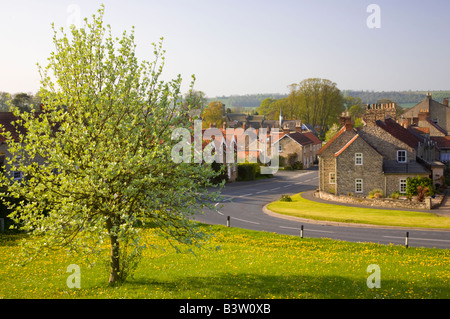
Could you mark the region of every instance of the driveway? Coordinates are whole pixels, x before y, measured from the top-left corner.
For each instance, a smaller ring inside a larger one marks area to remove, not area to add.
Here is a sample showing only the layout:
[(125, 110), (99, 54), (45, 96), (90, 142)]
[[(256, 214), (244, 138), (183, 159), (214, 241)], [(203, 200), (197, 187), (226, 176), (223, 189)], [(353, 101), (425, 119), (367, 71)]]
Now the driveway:
[(231, 227), (237, 227), (247, 229), (299, 236), (303, 225), (303, 237), (327, 238), (355, 242), (371, 242), (383, 244), (389, 244), (404, 245), (406, 232), (410, 232), (408, 243), (410, 247), (425, 247), (450, 248), (450, 231), (430, 230), (423, 230), (410, 228), (363, 226), (312, 221), (274, 214), (264, 210), (264, 206), (278, 199), (284, 194), (294, 195), (301, 192), (314, 191), (318, 186), (318, 172), (316, 168), (311, 170), (295, 171), (280, 171), (272, 178), (260, 180), (227, 184), (222, 191), (223, 201), (216, 204), (217, 210), (213, 211), (208, 210), (203, 214), (196, 216), (196, 220), (205, 223), (227, 225), (228, 219)]

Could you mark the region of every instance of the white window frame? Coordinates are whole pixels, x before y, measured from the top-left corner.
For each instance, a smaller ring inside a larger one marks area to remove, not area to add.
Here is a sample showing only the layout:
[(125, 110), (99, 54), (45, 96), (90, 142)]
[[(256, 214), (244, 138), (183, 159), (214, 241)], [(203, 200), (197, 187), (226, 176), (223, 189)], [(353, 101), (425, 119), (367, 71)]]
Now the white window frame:
[[(355, 193), (363, 193), (363, 180), (362, 178), (359, 178), (355, 179)], [(358, 190), (358, 185), (360, 185), (360, 190)]]
[[(355, 165), (363, 165), (363, 154), (361, 153), (355, 153)], [(360, 161), (360, 162), (358, 161), (359, 159)]]
[[(329, 184), (336, 184), (336, 174), (334, 173), (329, 173)], [(333, 175), (333, 179), (332, 177)]]
[[(400, 163), (406, 163), (407, 161), (407, 151), (405, 150), (397, 150), (397, 162)], [(400, 159), (400, 155), (398, 154), (403, 153), (404, 153), (404, 159), (402, 162)]]
[(279, 144), (278, 149), (279, 153), (283, 152), (282, 151), (282, 146), (283, 145)]
[[(399, 178), (399, 192), (400, 194), (404, 194), (406, 193), (407, 179), (405, 179), (401, 178), (400, 180)], [(402, 191), (402, 187), (404, 184), (404, 191)]]

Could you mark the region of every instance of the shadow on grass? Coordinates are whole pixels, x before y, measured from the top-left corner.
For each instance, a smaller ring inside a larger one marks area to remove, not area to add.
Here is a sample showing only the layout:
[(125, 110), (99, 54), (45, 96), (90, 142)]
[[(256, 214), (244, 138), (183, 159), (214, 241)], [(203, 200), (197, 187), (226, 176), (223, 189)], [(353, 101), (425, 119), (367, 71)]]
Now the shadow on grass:
[(226, 273), (219, 276), (189, 276), (167, 281), (143, 278), (137, 278), (128, 282), (127, 286), (138, 291), (146, 287), (149, 292), (148, 298), (159, 298), (151, 293), (158, 290), (163, 298), (164, 294), (172, 298), (186, 298), (199, 299), (203, 298), (214, 299), (218, 298), (229, 299), (233, 298), (242, 299), (268, 299), (272, 298), (281, 299), (291, 298), (306, 299), (320, 298), (318, 299), (374, 298), (399, 299), (428, 298), (450, 298), (450, 288), (443, 283), (436, 282), (432, 283), (412, 284), (404, 281), (390, 280), (381, 280), (381, 288), (367, 288), (366, 278), (356, 281), (341, 276), (335, 277), (325, 276), (271, 275), (240, 274), (236, 275)]

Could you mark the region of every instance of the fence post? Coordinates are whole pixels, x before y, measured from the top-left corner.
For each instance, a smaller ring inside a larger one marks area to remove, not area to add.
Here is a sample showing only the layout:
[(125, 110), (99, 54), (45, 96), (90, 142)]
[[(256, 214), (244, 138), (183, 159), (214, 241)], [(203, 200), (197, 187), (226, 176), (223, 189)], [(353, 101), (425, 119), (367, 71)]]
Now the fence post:
[(230, 216), (227, 216), (227, 227), (230, 227)]
[(3, 228), (5, 227), (4, 218), (0, 218), (0, 233), (4, 233), (5, 229)]
[(300, 237), (303, 238), (303, 227), (305, 226), (301, 225), (300, 233)]
[(409, 236), (409, 232), (406, 232), (405, 243), (405, 247), (408, 248), (408, 242)]

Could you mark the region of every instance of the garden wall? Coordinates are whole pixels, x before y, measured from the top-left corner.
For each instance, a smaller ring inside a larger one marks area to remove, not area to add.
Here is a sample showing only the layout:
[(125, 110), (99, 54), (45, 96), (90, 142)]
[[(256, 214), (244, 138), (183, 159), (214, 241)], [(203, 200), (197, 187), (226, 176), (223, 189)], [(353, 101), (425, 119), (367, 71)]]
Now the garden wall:
[(422, 202), (419, 202), (414, 199), (410, 201), (406, 199), (377, 198), (372, 199), (363, 197), (357, 197), (341, 195), (334, 195), (326, 192), (320, 191), (315, 191), (314, 196), (322, 199), (327, 200), (350, 204), (364, 205), (366, 206), (388, 208), (403, 208), (412, 209), (429, 210), (440, 205), (444, 197), (441, 195), (437, 195), (435, 199), (428, 197)]

